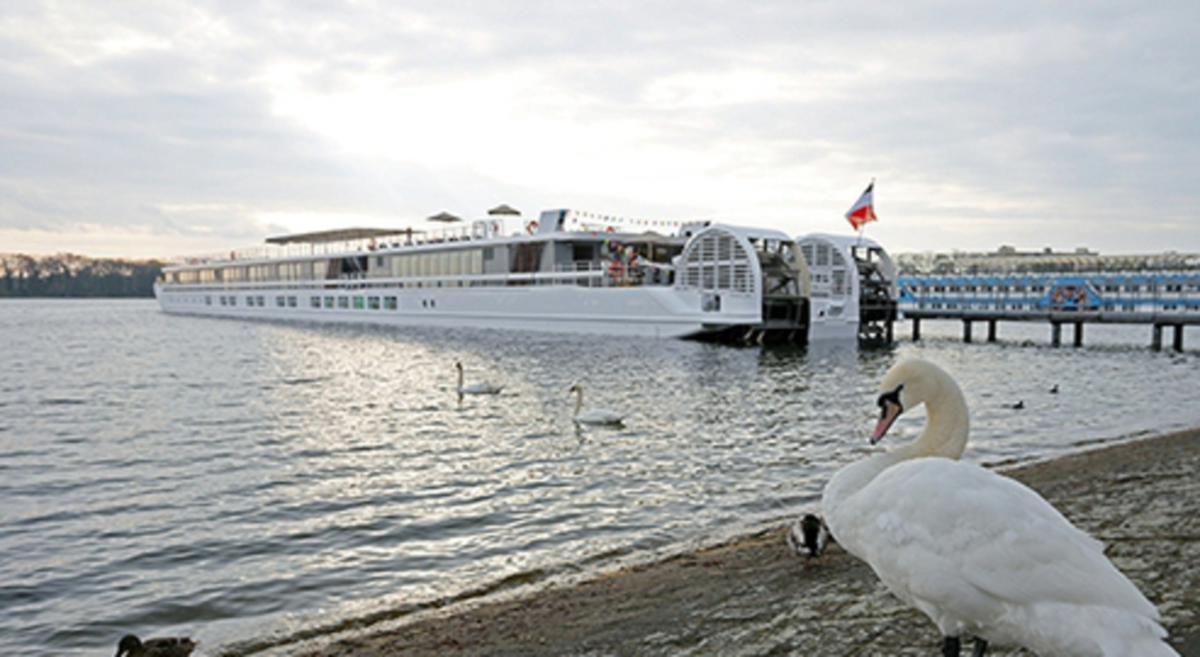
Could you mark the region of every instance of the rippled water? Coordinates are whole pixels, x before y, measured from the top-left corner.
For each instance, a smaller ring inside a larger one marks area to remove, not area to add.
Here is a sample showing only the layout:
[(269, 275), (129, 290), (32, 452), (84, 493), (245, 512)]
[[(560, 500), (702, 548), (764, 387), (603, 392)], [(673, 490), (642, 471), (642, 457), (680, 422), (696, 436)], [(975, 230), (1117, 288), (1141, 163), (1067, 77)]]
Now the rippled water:
[[(860, 353), (851, 346), (759, 350), (673, 341), (628, 342), (611, 339), (467, 331), (411, 331), (287, 325), (165, 316), (152, 301), (2, 301), (0, 316), (0, 653), (90, 655), (113, 650), (121, 634), (186, 633), (200, 640), (202, 654), (252, 654), (349, 621), (398, 616), (414, 608), (557, 574), (585, 572), (746, 532), (814, 508), (830, 471), (865, 452), (878, 378), (895, 359), (915, 354), (936, 360), (959, 377), (972, 407), (973, 439), (968, 458), (991, 464), (1037, 459), (1101, 442), (1200, 424), (1198, 353), (1149, 352), (1149, 327), (1089, 327), (1084, 349), (1048, 347), (1049, 327), (1004, 325), (999, 344), (961, 345), (958, 325), (922, 324), (923, 343)], [(585, 403), (629, 412), (624, 429), (574, 429), (567, 387), (579, 380), (587, 392)], [(454, 362), (462, 361), (470, 381), (487, 380), (505, 386), (500, 396), (456, 399)], [(896, 425), (900, 439), (920, 431), (920, 413)]]

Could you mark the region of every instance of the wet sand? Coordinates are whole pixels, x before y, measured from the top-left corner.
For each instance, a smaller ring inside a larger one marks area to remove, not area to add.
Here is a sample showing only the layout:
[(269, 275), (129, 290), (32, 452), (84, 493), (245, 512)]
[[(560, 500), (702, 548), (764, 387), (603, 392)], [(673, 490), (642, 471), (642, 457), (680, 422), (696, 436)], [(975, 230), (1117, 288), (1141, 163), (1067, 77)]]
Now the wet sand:
[[(316, 637), (303, 648), (310, 657), (460, 655), (932, 655), (941, 641), (938, 631), (924, 616), (907, 608), (885, 590), (867, 566), (833, 545), (822, 558), (810, 563), (787, 549), (782, 528), (645, 566), (625, 569), (574, 585), (551, 587), (518, 598), (453, 605), (412, 617), (399, 626), (340, 637)], [(1101, 448), (1003, 472), (1037, 489), (1073, 522), (1106, 544), (1108, 556), (1160, 610), (1172, 644), (1186, 657), (1200, 657), (1200, 478), (1200, 429)], [(988, 655), (1029, 655), (1021, 650), (992, 649)]]

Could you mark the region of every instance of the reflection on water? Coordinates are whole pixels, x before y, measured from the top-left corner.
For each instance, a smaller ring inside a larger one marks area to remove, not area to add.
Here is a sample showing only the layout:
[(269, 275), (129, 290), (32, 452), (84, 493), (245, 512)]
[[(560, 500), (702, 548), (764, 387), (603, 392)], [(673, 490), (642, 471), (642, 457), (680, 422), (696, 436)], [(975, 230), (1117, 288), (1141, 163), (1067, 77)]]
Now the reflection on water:
[[(1090, 330), (1085, 349), (1051, 349), (1037, 327), (1002, 327), (999, 345), (960, 345), (957, 326), (923, 325), (924, 342), (865, 353), (844, 344), (795, 349), (740, 349), (676, 341), (626, 342), (607, 338), (280, 325), (163, 316), (151, 302), (5, 302), (0, 322), (10, 352), (0, 363), (0, 553), (0, 648), (39, 647), (56, 654), (97, 654), (124, 633), (191, 633), (207, 652), (254, 652), (306, 631), (358, 618), (395, 615), (419, 605), (545, 575), (576, 573), (745, 532), (814, 508), (831, 469), (866, 452), (877, 380), (895, 359), (915, 354), (936, 360), (958, 376), (972, 406), (973, 440), (968, 457), (987, 463), (1023, 461), (1106, 440), (1200, 423), (1193, 397), (1200, 381), (1195, 354), (1154, 354), (1142, 332)], [(577, 429), (567, 388), (578, 380), (587, 389), (587, 404), (628, 412), (625, 428)], [(454, 362), (463, 362), (469, 380), (503, 385), (500, 396), (456, 397)], [(920, 431), (920, 412), (898, 423), (893, 441)]]

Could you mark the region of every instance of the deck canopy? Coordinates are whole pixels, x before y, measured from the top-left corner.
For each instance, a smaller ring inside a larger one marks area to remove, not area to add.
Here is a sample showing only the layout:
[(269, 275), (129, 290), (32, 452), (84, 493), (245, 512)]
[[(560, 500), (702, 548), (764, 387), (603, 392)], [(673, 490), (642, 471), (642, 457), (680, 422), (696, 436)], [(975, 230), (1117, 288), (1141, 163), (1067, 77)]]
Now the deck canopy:
[(520, 211), (506, 204), (502, 204), (489, 210), (488, 213), (489, 216), (519, 216), (521, 215)]
[(404, 235), (408, 236), (421, 231), (410, 229), (348, 228), (295, 234), (267, 238), (266, 242), (270, 244), (284, 245), (289, 244), (319, 244), (333, 242), (340, 242), (383, 237), (397, 235)]

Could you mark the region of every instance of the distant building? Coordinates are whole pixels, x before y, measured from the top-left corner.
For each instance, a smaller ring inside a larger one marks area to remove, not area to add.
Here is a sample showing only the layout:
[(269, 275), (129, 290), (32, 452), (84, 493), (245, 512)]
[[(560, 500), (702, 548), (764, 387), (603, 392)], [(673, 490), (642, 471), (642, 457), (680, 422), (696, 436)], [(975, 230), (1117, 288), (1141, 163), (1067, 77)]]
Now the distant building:
[(1101, 255), (1084, 247), (1079, 247), (1070, 252), (1056, 252), (1048, 247), (1040, 251), (1020, 251), (1012, 245), (1002, 245), (995, 252), (899, 253), (895, 259), (901, 275), (940, 274), (997, 274), (1063, 272), (1110, 272), (1179, 271), (1200, 270), (1200, 253), (1184, 254), (1174, 252), (1138, 255)]

